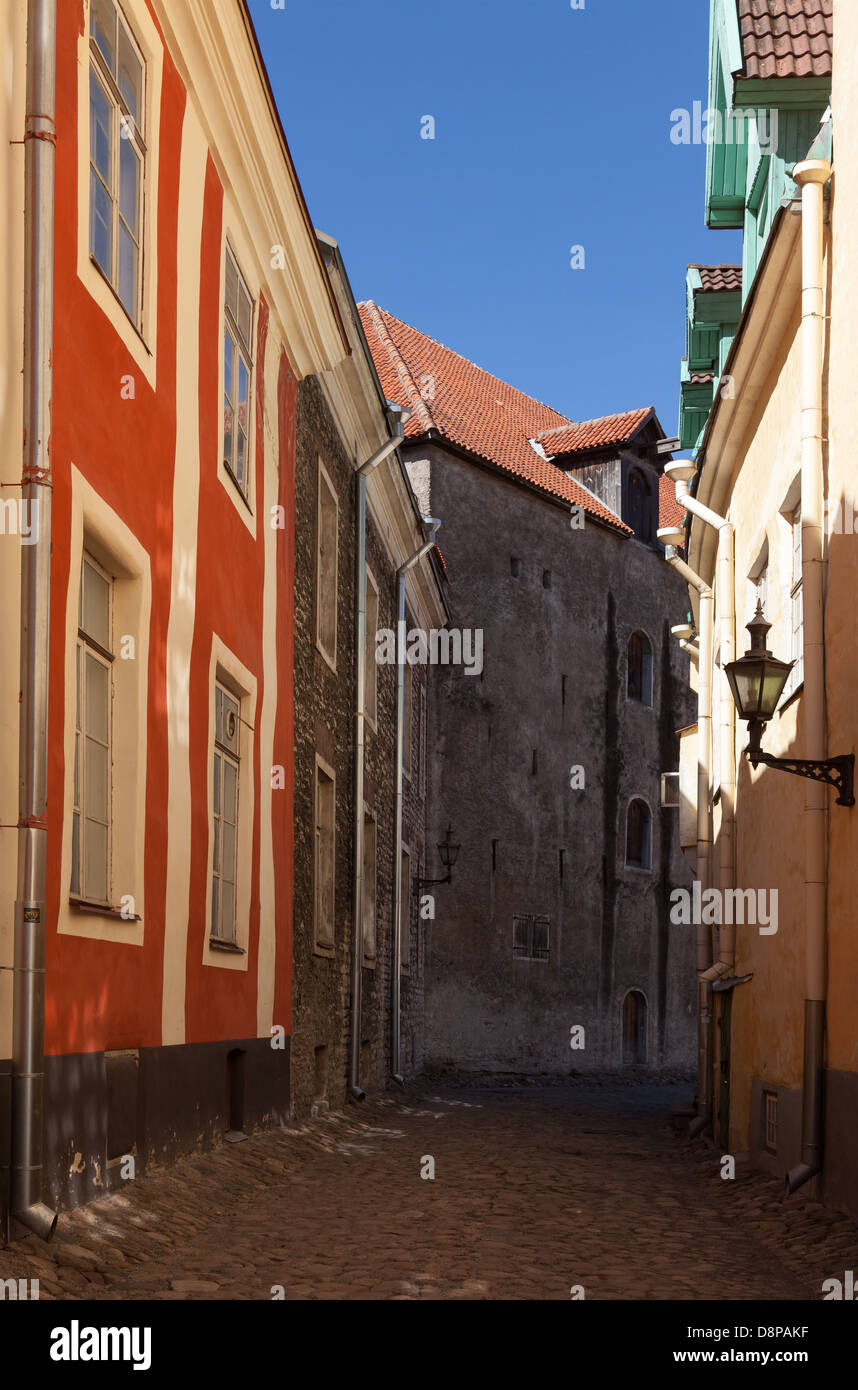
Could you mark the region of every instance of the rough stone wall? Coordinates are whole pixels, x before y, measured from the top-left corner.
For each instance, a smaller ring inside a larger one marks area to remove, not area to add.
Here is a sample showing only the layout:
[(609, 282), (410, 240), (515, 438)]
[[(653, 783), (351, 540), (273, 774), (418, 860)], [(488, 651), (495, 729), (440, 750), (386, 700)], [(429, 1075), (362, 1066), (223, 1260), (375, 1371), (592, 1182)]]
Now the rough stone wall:
[[(291, 1104), (293, 1117), (306, 1117), (315, 1098), (315, 1047), (328, 1047), (328, 1102), (333, 1108), (344, 1104), (347, 1089), (352, 907), (352, 817), (353, 795), (352, 723), (354, 596), (354, 497), (353, 466), (342, 445), (318, 382), (310, 377), (299, 385), (296, 450), (295, 668), (295, 850)], [(335, 871), (335, 946), (332, 958), (316, 951), (314, 930), (315, 758), (316, 751), (336, 772)], [(338, 496), (338, 597), (336, 671), (332, 669), (315, 645), (318, 464), (320, 456)]]
[[(431, 778), (428, 843), (435, 844), (449, 821), (462, 847), (451, 885), (437, 889), (437, 920), (426, 924), (426, 1042), (428, 1063), (475, 1069), (552, 1071), (622, 1064), (622, 1005), (627, 990), (640, 990), (647, 1002), (647, 1061), (652, 1065), (691, 1065), (694, 1057), (694, 929), (669, 927), (669, 889), (691, 881), (679, 848), (677, 812), (660, 809), (660, 773), (679, 766), (674, 731), (694, 719), (683, 656), (668, 632), (688, 611), (684, 586), (654, 549), (588, 522), (583, 530), (572, 529), (568, 511), (432, 445), (414, 454), (432, 460), (431, 511), (442, 518), (452, 627), (484, 629), (484, 664), (480, 677), (440, 667), (431, 681), (428, 762)], [(626, 699), (627, 640), (636, 629), (648, 634), (654, 658), (653, 706)], [(647, 800), (652, 814), (652, 859), (649, 871), (625, 867), (626, 807), (635, 795)], [(550, 920), (548, 961), (513, 958), (513, 914), (545, 914)], [(584, 1026), (585, 1049), (570, 1049), (570, 1028)], [(570, 787), (570, 769), (584, 767), (585, 788)]]
[[(342, 445), (318, 382), (311, 377), (300, 385), (298, 401), (296, 483), (295, 703), (296, 707), (294, 951), (292, 1041), (292, 1114), (296, 1119), (309, 1114), (316, 1100), (315, 1048), (328, 1047), (327, 1103), (339, 1108), (347, 1097), (353, 915), (353, 747), (355, 518), (353, 465)], [(396, 674), (394, 665), (377, 666), (377, 718), (365, 726), (365, 805), (376, 819), (376, 958), (362, 970), (361, 1083), (367, 1092), (385, 1088), (390, 1076), (395, 760)], [(336, 831), (335, 946), (332, 956), (316, 950), (314, 935), (314, 782), (316, 752), (336, 773)], [(338, 496), (338, 599), (336, 672), (317, 649), (315, 640), (318, 463), (320, 455)], [(422, 1005), (422, 976), (417, 955), (416, 908), (412, 913), (411, 973), (402, 977), (402, 1064), (408, 1075), (414, 1071), (414, 1032), (419, 1027)], [(370, 515), (367, 525), (367, 563), (379, 592), (379, 626), (395, 630), (395, 572)], [(423, 849), (426, 786), (419, 796), (415, 780), (406, 784), (403, 838), (415, 856)], [(426, 671), (414, 667), (415, 712)]]

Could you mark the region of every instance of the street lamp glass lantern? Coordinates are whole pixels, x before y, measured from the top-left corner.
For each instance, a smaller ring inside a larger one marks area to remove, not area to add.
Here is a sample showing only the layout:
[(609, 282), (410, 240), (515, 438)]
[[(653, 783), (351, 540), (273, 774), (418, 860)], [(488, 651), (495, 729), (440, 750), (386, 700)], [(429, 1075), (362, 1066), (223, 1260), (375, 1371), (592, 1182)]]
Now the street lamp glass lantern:
[(751, 636), (751, 649), (740, 658), (727, 664), (725, 671), (740, 719), (765, 723), (773, 718), (794, 662), (784, 662), (773, 656), (766, 646), (766, 635), (771, 625), (765, 621), (759, 602), (754, 618), (747, 626)]
[(443, 865), (445, 869), (450, 870), (454, 867), (457, 859), (460, 848), (459, 844), (453, 842), (452, 835), (452, 826), (448, 825), (444, 841), (438, 844), (437, 848)]

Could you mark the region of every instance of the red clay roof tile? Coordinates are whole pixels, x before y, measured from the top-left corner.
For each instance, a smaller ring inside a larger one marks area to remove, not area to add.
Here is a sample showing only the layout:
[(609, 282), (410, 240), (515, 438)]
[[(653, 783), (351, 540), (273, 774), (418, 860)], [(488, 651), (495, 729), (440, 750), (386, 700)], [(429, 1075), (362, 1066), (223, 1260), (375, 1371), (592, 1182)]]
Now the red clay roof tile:
[[(366, 335), (384, 391), (389, 398), (413, 411), (406, 425), (406, 437), (416, 438), (433, 430), (452, 443), (545, 493), (577, 506), (626, 535), (632, 530), (596, 497), (567, 476), (558, 465), (541, 456), (530, 441), (540, 443), (546, 454), (557, 454), (556, 444), (542, 443), (546, 431), (557, 431), (564, 442), (569, 432), (590, 429), (595, 438), (600, 420), (581, 426), (506, 383), (368, 301), (358, 305)], [(649, 408), (628, 415), (607, 417), (609, 422), (626, 421), (633, 415), (643, 422), (653, 413)], [(623, 439), (631, 438), (626, 425)], [(616, 433), (615, 424), (606, 433)]]
[(832, 75), (833, 33), (833, 0), (737, 0), (743, 58), (743, 76), (750, 79), (825, 77)]
[(699, 265), (690, 265), (688, 269), (698, 269), (702, 283), (700, 292), (736, 291), (742, 289), (742, 267), (738, 265), (719, 265), (715, 266)]
[(684, 528), (687, 516), (686, 510), (676, 500), (676, 490), (675, 485), (667, 476), (661, 475), (659, 482), (659, 507), (660, 515), (659, 526), (663, 528), (670, 527), (680, 527)]
[(555, 459), (559, 456), (628, 443), (654, 413), (652, 406), (583, 422), (573, 422), (569, 425), (542, 430), (537, 437), (547, 453)]

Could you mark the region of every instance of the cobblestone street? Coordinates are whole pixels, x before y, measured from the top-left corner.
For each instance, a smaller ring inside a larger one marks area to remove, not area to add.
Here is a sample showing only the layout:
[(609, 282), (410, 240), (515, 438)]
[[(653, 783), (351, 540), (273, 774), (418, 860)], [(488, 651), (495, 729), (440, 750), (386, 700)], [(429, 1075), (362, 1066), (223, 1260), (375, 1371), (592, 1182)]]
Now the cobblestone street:
[[(404, 1097), (385, 1098), (296, 1127), (260, 1134), (140, 1180), (125, 1190), (61, 1217), (52, 1246), (29, 1237), (0, 1252), (2, 1278), (39, 1278), (41, 1297), (84, 1299), (272, 1299), (281, 1285), (286, 1299), (569, 1299), (572, 1286), (582, 1285), (586, 1299), (820, 1299), (822, 1281), (857, 1265), (858, 1231), (853, 1223), (798, 1194), (784, 1204), (779, 1183), (740, 1168), (735, 1181), (722, 1180), (716, 1151), (672, 1131), (670, 1107), (688, 1096), (688, 1086), (607, 1081), (555, 1085), (427, 1086)], [(433, 1158), (435, 1179), (420, 1177)]]

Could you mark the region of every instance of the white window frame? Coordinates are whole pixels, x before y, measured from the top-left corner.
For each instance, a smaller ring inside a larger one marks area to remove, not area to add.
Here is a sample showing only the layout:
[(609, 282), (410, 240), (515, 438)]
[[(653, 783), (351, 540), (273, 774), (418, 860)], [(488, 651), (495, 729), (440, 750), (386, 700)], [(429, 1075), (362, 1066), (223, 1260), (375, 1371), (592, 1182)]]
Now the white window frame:
[[(313, 837), (314, 841), (313, 862), (313, 936), (315, 953), (332, 957), (336, 948), (336, 861), (337, 835), (336, 831), (337, 799), (336, 772), (317, 752), (314, 762), (313, 785)], [(320, 892), (322, 887), (320, 873), (321, 856), (320, 849), (321, 830), (319, 793), (320, 789), (320, 773), (331, 785), (332, 812), (331, 825), (331, 848), (330, 859), (332, 880), (330, 885), (331, 907), (331, 925), (330, 940), (320, 940)]]
[[(74, 819), (77, 818), (78, 840), (78, 880), (74, 881), (73, 858), (69, 900), (107, 907), (112, 905), (112, 865), (113, 699), (113, 650), (114, 578), (86, 548), (81, 557), (79, 587), (79, 623), (76, 647), (75, 716), (75, 778), (79, 792), (73, 799), (72, 843), (74, 843)], [(93, 736), (86, 732), (86, 663), (90, 658), (107, 672), (107, 743), (97, 740), (105, 748), (107, 760), (107, 808), (105, 821), (87, 814), (86, 771), (86, 740)], [(103, 647), (83, 626), (82, 598), (84, 568), (88, 565), (108, 584), (108, 648)], [(106, 891), (103, 897), (90, 891), (86, 878), (86, 821), (93, 821), (104, 825), (106, 845), (105, 881)]]
[[(91, 2), (87, 26), (90, 58), (90, 90), (94, 78), (108, 103), (110, 115), (110, 187), (105, 183), (101, 172), (92, 160), (92, 130), (90, 125), (89, 180), (89, 229), (88, 248), (90, 259), (107, 281), (120, 304), (137, 331), (141, 329), (142, 311), (144, 201), (146, 183), (146, 145), (144, 139), (147, 92), (147, 66), (145, 56), (118, 0), (102, 0), (111, 6), (115, 16), (116, 56), (118, 65), (119, 35), (122, 29), (141, 66), (140, 123), (135, 120), (91, 28), (94, 7)], [(111, 262), (109, 272), (96, 258), (93, 241), (94, 204), (92, 192), (94, 176), (111, 200)], [(132, 230), (120, 211), (120, 155), (123, 140), (134, 149), (139, 169), (137, 192), (137, 226)], [(119, 294), (119, 241), (120, 221), (129, 234), (135, 249), (135, 292), (131, 310)]]
[(378, 722), (378, 664), (376, 660), (377, 642), (377, 634), (380, 616), (380, 594), (379, 587), (368, 565), (366, 571), (365, 602), (366, 630), (365, 635), (365, 680), (364, 693), (365, 717), (372, 730), (377, 732)]
[[(209, 715), (206, 755), (207, 796), (206, 800), (207, 828), (206, 894), (202, 957), (203, 965), (243, 971), (248, 970), (252, 888), (252, 873), (256, 810), (256, 798), (254, 773), (258, 683), (256, 675), (246, 668), (217, 633), (212, 633), (208, 687)], [(212, 937), (212, 914), (214, 849), (214, 756), (216, 720), (216, 687), (221, 685), (237, 703), (240, 710), (238, 756), (240, 768), (236, 830), (235, 933), (233, 942)]]
[[(239, 817), (241, 802), (241, 747), (242, 699), (220, 679), (215, 680), (215, 725), (212, 743), (212, 771), (213, 793), (212, 823), (213, 855), (208, 929), (210, 940), (220, 945), (237, 946), (237, 900), (239, 833)], [(224, 769), (229, 764), (235, 771), (235, 789), (232, 822), (224, 817), (223, 793), (225, 784)], [(223, 931), (223, 883), (231, 884), (232, 890), (232, 918), (231, 931)], [(230, 865), (226, 865), (223, 851), (225, 823), (233, 826), (233, 848)], [(219, 697), (222, 711), (221, 732), (230, 741), (219, 740), (217, 713)], [(231, 728), (227, 721), (231, 719), (235, 722)], [(225, 872), (226, 868), (231, 869), (231, 875)]]
[(406, 660), (403, 666), (403, 773), (405, 778), (411, 780), (413, 774), (414, 704), (414, 677), (412, 665)]
[(66, 586), (64, 669), (64, 777), (61, 882), (65, 890), (71, 884), (76, 698), (76, 673), (79, 589), (72, 577), (79, 574), (85, 550), (113, 577), (113, 636), (116, 658), (112, 665), (111, 758), (114, 793), (111, 805), (111, 904), (89, 909), (84, 901), (62, 892), (56, 925), (59, 934), (133, 946), (143, 946), (145, 920), (148, 726), (149, 720), (149, 648), (152, 587), (150, 556), (139, 539), (72, 463), (70, 469), (69, 581)]
[[(225, 340), (222, 344), (223, 358), (221, 381), (221, 394), (224, 413), (221, 456), (224, 469), (244, 503), (251, 508), (251, 469), (253, 465), (253, 415), (254, 366), (253, 347), (257, 302), (239, 265), (238, 259), (227, 237), (224, 243), (223, 270), (223, 340), (228, 336), (232, 345), (231, 381), (226, 380), (227, 370)], [(226, 278), (230, 266), (235, 273), (238, 305), (243, 291), (249, 301), (250, 319), (247, 338), (242, 334), (236, 315), (226, 301)], [(246, 429), (242, 431), (238, 415), (238, 384), (240, 368), (243, 363), (247, 376)], [(243, 480), (239, 477), (236, 462), (236, 451), (240, 430), (246, 437)], [(233, 424), (230, 455), (227, 459), (226, 411), (228, 402), (232, 412)]]
[[(318, 463), (317, 495), (316, 546), (316, 626), (315, 640), (316, 648), (333, 671), (337, 670), (338, 590), (339, 506), (337, 491), (320, 457)], [(322, 526), (323, 506), (333, 506), (334, 526), (333, 574), (325, 563), (327, 558), (323, 554), (323, 531)], [(333, 641), (332, 648), (327, 644), (325, 628), (332, 617)]]
[[(377, 955), (378, 905), (377, 880), (378, 865), (377, 842), (377, 815), (365, 804), (364, 813), (364, 852), (363, 923), (362, 930), (364, 966), (375, 968)], [(372, 946), (368, 950), (368, 941)]]
[(157, 383), (158, 225), (158, 199), (160, 150), (159, 129), (164, 60), (164, 42), (145, 0), (121, 0), (121, 11), (146, 68), (140, 126), (145, 135), (146, 149), (141, 188), (140, 219), (141, 268), (139, 278), (141, 293), (137, 323), (130, 318), (105, 274), (90, 256), (90, 75), (91, 69), (90, 22), (91, 0), (83, 0), (83, 21), (77, 35), (77, 225), (76, 258), (78, 278), (112, 326), (127, 351), (134, 368), (154, 391)]
[(401, 849), (401, 875), (400, 912), (398, 925), (400, 948), (400, 974), (410, 975), (411, 924), (412, 904), (412, 887), (411, 874), (412, 854), (409, 846), (402, 844)]
[(790, 659), (796, 661), (789, 676), (784, 694), (787, 698), (803, 684), (804, 676), (803, 658), (804, 654), (803, 582), (802, 565), (802, 529), (800, 502), (790, 515), (792, 561), (789, 593), (790, 633)]

